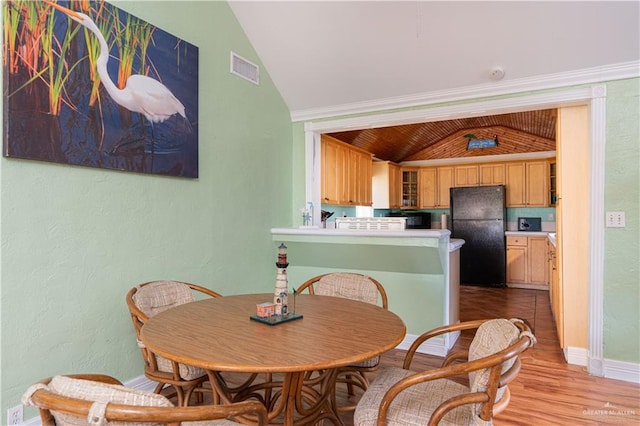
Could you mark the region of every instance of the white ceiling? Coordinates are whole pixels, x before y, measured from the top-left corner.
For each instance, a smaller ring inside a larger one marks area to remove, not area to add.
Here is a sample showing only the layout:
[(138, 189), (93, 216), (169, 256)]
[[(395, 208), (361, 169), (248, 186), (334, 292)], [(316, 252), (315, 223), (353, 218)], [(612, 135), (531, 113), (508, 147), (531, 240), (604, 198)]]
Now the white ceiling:
[(337, 106), (446, 90), (496, 84), (489, 74), (497, 65), (505, 70), (503, 83), (549, 75), (567, 73), (614, 64), (632, 63), (640, 60), (640, 1), (464, 1), (249, 1), (231, 0), (230, 6), (292, 113), (331, 108)]

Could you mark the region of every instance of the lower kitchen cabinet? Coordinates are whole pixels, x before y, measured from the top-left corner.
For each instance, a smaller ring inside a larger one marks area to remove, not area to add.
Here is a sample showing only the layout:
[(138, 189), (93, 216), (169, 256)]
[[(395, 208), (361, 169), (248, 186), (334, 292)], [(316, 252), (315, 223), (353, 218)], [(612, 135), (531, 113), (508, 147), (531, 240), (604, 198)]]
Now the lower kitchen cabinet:
[(507, 236), (507, 284), (520, 284), (533, 285), (537, 287), (549, 285), (549, 275), (547, 249), (547, 237)]
[(555, 322), (558, 335), (560, 342), (560, 346), (564, 348), (563, 323), (563, 311), (562, 306), (563, 302), (563, 298), (561, 289), (557, 264), (557, 256), (556, 247), (551, 242), (547, 242), (548, 248), (548, 263), (549, 285), (549, 293), (551, 309)]

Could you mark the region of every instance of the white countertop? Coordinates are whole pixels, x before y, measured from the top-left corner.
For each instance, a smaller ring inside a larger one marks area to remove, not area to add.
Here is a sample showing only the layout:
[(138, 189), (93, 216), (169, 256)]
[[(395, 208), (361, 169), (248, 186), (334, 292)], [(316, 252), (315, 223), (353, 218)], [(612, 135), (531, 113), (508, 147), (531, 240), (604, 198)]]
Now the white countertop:
[(550, 232), (540, 231), (541, 232), (533, 231), (505, 231), (505, 235), (508, 236), (512, 236), (533, 237), (547, 237), (549, 233)]
[[(432, 229), (428, 230), (359, 230), (329, 229), (313, 227), (301, 227), (297, 228), (271, 228), (271, 234), (292, 235), (332, 236), (367, 237), (392, 237), (415, 238), (438, 238), (449, 237), (451, 233), (449, 230)], [(453, 238), (449, 240), (449, 253), (458, 250), (466, 242), (462, 239)]]
[(466, 242), (462, 239), (452, 238), (454, 239), (450, 239), (449, 248), (449, 252), (452, 252), (457, 250), (461, 248), (465, 243)]
[(409, 230), (356, 230), (320, 228), (314, 227), (301, 227), (297, 228), (271, 228), (271, 234), (298, 235), (331, 236), (351, 236), (396, 237), (419, 238), (440, 238), (450, 236), (451, 232), (448, 230), (417, 230), (413, 229)]

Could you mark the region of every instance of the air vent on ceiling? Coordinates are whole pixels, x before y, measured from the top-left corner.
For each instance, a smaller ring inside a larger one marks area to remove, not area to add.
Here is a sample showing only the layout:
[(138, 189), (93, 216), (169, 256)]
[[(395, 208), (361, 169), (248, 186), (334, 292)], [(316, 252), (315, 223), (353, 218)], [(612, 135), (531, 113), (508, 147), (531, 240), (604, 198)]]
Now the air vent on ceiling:
[(231, 66), (230, 71), (231, 73), (247, 80), (257, 85), (259, 84), (259, 67), (255, 64), (240, 56), (233, 52), (231, 52)]

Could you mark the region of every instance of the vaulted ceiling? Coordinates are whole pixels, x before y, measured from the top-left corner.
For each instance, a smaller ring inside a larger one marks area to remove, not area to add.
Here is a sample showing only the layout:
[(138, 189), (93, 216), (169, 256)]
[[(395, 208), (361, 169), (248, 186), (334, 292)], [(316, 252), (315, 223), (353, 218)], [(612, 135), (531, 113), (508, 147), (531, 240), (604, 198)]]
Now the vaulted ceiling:
[[(470, 90), (501, 93), (525, 90), (536, 82), (549, 80), (582, 85), (592, 80), (575, 82), (576, 76), (601, 76), (620, 69), (637, 74), (640, 57), (640, 1), (482, 1), (390, 0), (328, 1), (264, 0), (260, 1), (230, 0), (229, 5), (249, 39), (257, 57), (250, 50), (237, 52), (261, 61), (262, 69), (275, 84), (296, 121), (378, 110), (416, 98), (433, 97), (441, 99)], [(370, 151), (378, 158), (397, 162), (415, 160), (555, 150), (555, 110), (547, 110), (335, 133), (334, 137)], [(498, 137), (498, 147), (466, 151), (469, 133), (481, 138)]]
[[(290, 0), (230, 0), (229, 4), (256, 52), (239, 46), (237, 53), (262, 63), (262, 69), (275, 84), (293, 116), (318, 115), (334, 107), (341, 107), (473, 87), (491, 88), (539, 81), (541, 76), (582, 76), (586, 70), (640, 61), (640, 2), (603, 0), (583, 1), (481, 1), (392, 0), (322, 1)], [(505, 72), (503, 79), (493, 78), (492, 70), (499, 65)]]
[[(373, 153), (376, 158), (396, 162), (493, 155), (546, 151), (556, 150), (556, 120), (557, 114), (555, 109), (542, 110), (414, 124), (331, 133), (330, 136)], [(475, 139), (492, 139), (497, 138), (498, 144), (495, 148), (487, 148), (467, 150), (468, 135), (473, 135)]]

